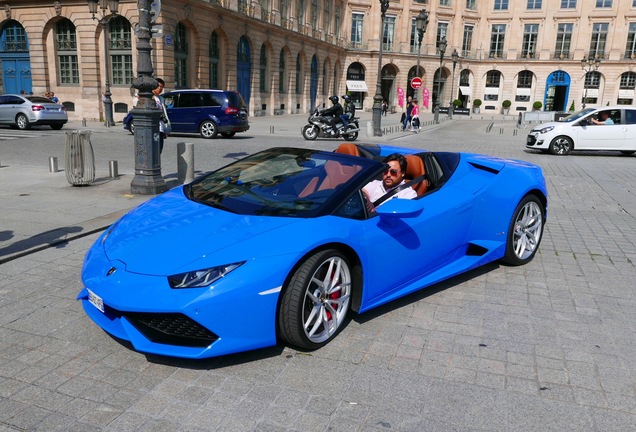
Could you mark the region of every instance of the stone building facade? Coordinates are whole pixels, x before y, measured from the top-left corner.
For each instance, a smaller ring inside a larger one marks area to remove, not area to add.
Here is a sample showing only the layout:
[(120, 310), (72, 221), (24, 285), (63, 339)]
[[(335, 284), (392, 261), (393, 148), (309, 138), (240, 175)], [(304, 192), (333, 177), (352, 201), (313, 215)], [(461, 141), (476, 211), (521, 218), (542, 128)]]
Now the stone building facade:
[[(391, 0), (383, 21), (378, 0), (163, 0), (157, 22), (164, 30), (154, 38), (152, 55), (155, 76), (164, 78), (167, 88), (222, 88), (239, 90), (249, 105), (250, 116), (309, 112), (314, 106), (324, 107), (329, 95), (349, 93), (360, 109), (371, 109), (377, 86), (390, 106), (399, 110), (406, 95), (421, 97), (426, 112), (438, 101), (444, 106), (457, 99), (463, 108), (471, 108), (475, 99), (482, 99), (481, 112), (501, 112), (504, 101), (511, 100), (511, 113), (532, 109), (533, 102), (540, 102), (543, 109), (559, 111), (581, 108), (585, 96), (586, 105), (633, 104), (636, 81), (636, 0)], [(102, 95), (105, 79), (104, 31), (109, 35), (108, 56), (112, 97), (118, 122), (132, 106), (130, 83), (136, 75), (137, 58), (135, 28), (139, 21), (136, 0), (120, 0), (117, 16), (106, 9), (107, 25), (100, 25), (101, 10), (93, 20), (86, 0), (0, 0), (0, 60), (2, 67), (0, 92), (8, 93), (31, 92), (39, 95), (51, 90), (68, 106), (70, 119), (103, 119)], [(422, 9), (427, 9), (429, 22), (420, 47), (415, 19)], [(409, 83), (418, 74), (424, 87), (416, 92)], [(444, 37), (448, 43), (442, 59), (438, 50), (438, 42)], [(584, 57), (599, 60), (583, 68), (581, 62)], [(456, 62), (451, 54), (457, 50)], [(380, 46), (383, 56), (379, 65)]]

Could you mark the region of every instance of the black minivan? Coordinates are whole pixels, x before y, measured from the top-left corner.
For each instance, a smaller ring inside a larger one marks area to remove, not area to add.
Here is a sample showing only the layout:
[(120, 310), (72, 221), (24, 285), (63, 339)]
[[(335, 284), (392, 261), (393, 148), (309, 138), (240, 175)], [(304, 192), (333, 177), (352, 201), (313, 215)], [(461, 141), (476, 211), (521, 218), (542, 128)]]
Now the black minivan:
[(236, 132), (243, 132), (249, 129), (247, 106), (240, 94), (234, 91), (193, 89), (195, 90), (175, 90), (161, 95), (172, 127), (172, 133), (198, 133), (205, 138), (215, 138), (218, 133), (227, 138), (234, 136)]

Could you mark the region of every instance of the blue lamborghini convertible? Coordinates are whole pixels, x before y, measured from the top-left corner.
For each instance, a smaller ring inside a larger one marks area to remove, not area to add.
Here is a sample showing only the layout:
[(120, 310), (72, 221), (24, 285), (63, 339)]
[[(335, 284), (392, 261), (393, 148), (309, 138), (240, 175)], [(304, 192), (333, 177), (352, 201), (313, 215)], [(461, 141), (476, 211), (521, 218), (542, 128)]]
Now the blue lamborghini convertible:
[[(167, 192), (135, 208), (105, 231), (87, 253), (82, 274), (84, 289), (77, 295), (89, 317), (107, 333), (129, 342), (140, 352), (187, 358), (204, 358), (275, 345), (280, 341), (304, 349), (317, 349), (332, 340), (342, 328), (349, 313), (360, 313), (497, 259), (512, 266), (530, 262), (539, 248), (547, 213), (547, 192), (541, 167), (525, 162), (464, 153), (432, 152), (394, 147), (346, 143), (333, 152), (293, 148), (273, 148), (252, 155)], [(418, 196), (412, 200), (394, 199), (395, 189), (369, 206), (361, 189), (389, 169), (383, 157), (395, 152), (403, 154), (408, 162), (406, 186), (414, 189)]]

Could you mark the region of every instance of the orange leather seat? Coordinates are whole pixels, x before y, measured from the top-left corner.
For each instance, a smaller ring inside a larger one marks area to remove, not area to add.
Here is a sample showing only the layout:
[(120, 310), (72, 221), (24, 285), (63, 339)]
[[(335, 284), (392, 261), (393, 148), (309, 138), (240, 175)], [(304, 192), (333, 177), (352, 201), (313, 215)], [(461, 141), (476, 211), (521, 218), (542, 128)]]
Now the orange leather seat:
[[(405, 178), (407, 182), (423, 175), (426, 173), (423, 159), (421, 157), (414, 155), (406, 155), (407, 167)], [(428, 187), (428, 179), (424, 179), (421, 181), (411, 186), (417, 193), (418, 197), (423, 195), (427, 191)]]
[(355, 156), (360, 156), (360, 153), (358, 148), (355, 144), (349, 143), (343, 143), (338, 146), (338, 147), (335, 152), (338, 153), (350, 155)]

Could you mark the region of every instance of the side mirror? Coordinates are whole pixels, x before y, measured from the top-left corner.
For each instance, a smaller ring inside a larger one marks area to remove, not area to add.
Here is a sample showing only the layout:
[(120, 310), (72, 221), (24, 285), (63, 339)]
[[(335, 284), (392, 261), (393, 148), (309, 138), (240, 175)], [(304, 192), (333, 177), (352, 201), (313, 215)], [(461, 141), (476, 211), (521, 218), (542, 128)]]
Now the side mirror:
[(393, 199), (390, 199), (375, 209), (375, 212), (382, 218), (411, 218), (419, 216), (423, 210), (423, 204), (421, 200), (412, 200), (397, 198)]

